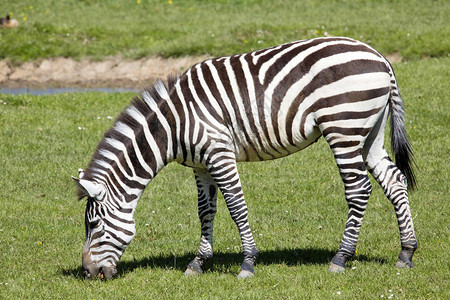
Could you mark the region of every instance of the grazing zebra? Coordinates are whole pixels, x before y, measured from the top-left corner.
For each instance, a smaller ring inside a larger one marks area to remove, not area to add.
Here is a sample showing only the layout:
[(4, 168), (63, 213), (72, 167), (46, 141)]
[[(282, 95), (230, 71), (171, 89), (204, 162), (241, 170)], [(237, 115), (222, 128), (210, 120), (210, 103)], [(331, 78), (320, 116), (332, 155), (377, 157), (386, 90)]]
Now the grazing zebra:
[[(95, 277), (100, 271), (107, 279), (116, 274), (116, 265), (135, 234), (134, 212), (143, 190), (164, 166), (174, 161), (193, 169), (198, 189), (198, 213), (201, 224), (200, 244), (197, 254), (187, 267), (186, 275), (202, 273), (202, 264), (213, 256), (213, 228), (218, 190), (223, 194), (228, 209), (240, 233), (244, 258), (238, 278), (254, 275), (254, 264), (258, 254), (248, 220), (248, 213), (236, 165), (236, 161), (261, 161), (283, 157), (305, 148), (323, 136), (331, 148), (344, 184), (349, 211), (344, 233), (338, 252), (331, 261), (330, 272), (345, 271), (345, 261), (354, 254), (363, 217), (372, 189), (366, 169), (372, 174), (394, 206), (400, 230), (401, 248), (397, 267), (413, 266), (412, 257), (417, 245), (407, 194), (407, 182), (412, 189), (415, 183), (412, 167), (412, 152), (404, 127), (404, 112), (396, 80), (392, 68), (386, 59), (371, 47), (350, 38), (331, 37), (294, 42), (245, 54), (206, 60), (193, 66), (178, 78), (168, 78), (168, 89), (161, 80), (132, 101), (131, 105), (122, 112), (111, 129), (106, 132), (86, 170), (79, 170), (79, 178), (74, 178), (78, 186), (80, 198), (87, 197), (85, 217), (86, 240), (81, 261), (87, 277)], [(389, 113), (391, 116), (391, 141), (396, 163), (392, 162), (384, 148), (384, 132)]]

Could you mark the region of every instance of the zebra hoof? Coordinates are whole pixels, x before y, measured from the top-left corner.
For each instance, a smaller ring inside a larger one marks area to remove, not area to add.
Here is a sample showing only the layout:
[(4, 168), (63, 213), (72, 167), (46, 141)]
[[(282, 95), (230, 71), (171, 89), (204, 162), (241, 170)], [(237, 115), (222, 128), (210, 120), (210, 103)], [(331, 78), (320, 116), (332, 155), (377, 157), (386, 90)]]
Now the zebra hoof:
[(254, 277), (255, 275), (255, 274), (249, 271), (245, 270), (241, 270), (237, 277), (238, 279), (249, 278)]
[(403, 247), (399, 255), (398, 260), (395, 267), (398, 268), (408, 268), (406, 267), (412, 268), (415, 266), (414, 265), (412, 261), (413, 254), (417, 247), (417, 245), (414, 245), (416, 246), (411, 248)]
[(341, 273), (345, 271), (346, 269), (346, 268), (336, 264), (332, 263), (331, 263), (329, 268), (329, 272), (332, 273)]
[(202, 263), (197, 260), (196, 258), (189, 263), (187, 268), (184, 274), (186, 275), (184, 276), (193, 276), (198, 275), (203, 273), (201, 266)]
[(190, 267), (188, 267), (185, 272), (184, 275), (187, 276), (196, 276), (202, 274), (202, 272), (199, 272)]
[(414, 268), (414, 265), (412, 261), (405, 262), (399, 259), (396, 264), (395, 267), (398, 268)]

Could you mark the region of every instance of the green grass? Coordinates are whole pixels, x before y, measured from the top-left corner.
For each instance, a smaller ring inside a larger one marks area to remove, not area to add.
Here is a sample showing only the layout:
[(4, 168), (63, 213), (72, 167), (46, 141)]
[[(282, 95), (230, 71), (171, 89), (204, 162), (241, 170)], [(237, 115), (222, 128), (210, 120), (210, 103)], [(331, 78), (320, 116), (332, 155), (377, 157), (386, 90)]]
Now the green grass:
[(87, 164), (100, 138), (112, 122), (107, 116), (116, 116), (129, 101), (133, 94), (76, 93), (47, 96), (20, 96), (0, 95), (0, 160), (1, 164), (0, 181), (0, 260), (2, 264), (0, 275), (0, 299), (30, 298), (111, 299), (115, 298), (178, 299), (204, 298), (213, 299), (353, 298), (370, 299), (390, 296), (405, 299), (449, 299), (449, 173), (449, 128), (450, 116), (448, 100), (449, 57), (396, 64), (395, 68), (407, 111), (407, 129), (415, 151), (418, 167), (418, 190), (409, 195), (419, 244), (414, 260), (417, 268), (397, 271), (394, 267), (400, 248), (398, 229), (393, 209), (379, 187), (375, 186), (364, 221), (355, 259), (349, 262), (347, 272), (337, 275), (327, 273), (328, 264), (338, 247), (343, 231), (347, 210), (343, 194), (343, 187), (330, 151), (322, 139), (308, 149), (287, 158), (268, 162), (240, 164), (239, 168), (250, 213), (250, 223), (261, 254), (256, 267), (256, 277), (248, 280), (236, 280), (242, 258), (238, 233), (221, 197), (215, 224), (215, 258), (206, 267), (206, 274), (195, 278), (185, 278), (182, 273), (198, 247), (200, 228), (196, 213), (196, 188), (191, 170), (172, 163), (159, 174), (144, 193), (136, 211), (137, 235), (121, 260), (118, 279), (110, 281), (84, 281), (81, 277), (81, 255), (84, 239), (84, 201), (76, 201), (75, 187), (70, 177)]
[(185, 1), (173, 0), (171, 5), (167, 0), (120, 1), (116, 0), (100, 1), (56, 1), (44, 0), (40, 1), (0, 1), (0, 11), (4, 14), (10, 12), (22, 23), (18, 28), (11, 30), (0, 30), (0, 59), (9, 59), (16, 63), (42, 58), (59, 56), (79, 58), (87, 56), (96, 59), (119, 54), (127, 58), (138, 58), (151, 55), (176, 56), (205, 54), (215, 56), (234, 54), (267, 47), (290, 41), (328, 35), (353, 37), (368, 43), (384, 54), (398, 52), (408, 60), (425, 57), (447, 57), (450, 47), (450, 23), (448, 19), (450, 12), (450, 1), (435, 1), (410, 0), (406, 1), (362, 1), (358, 0), (338, 1), (308, 1), (286, 0), (275, 1), (237, 0), (195, 0)]

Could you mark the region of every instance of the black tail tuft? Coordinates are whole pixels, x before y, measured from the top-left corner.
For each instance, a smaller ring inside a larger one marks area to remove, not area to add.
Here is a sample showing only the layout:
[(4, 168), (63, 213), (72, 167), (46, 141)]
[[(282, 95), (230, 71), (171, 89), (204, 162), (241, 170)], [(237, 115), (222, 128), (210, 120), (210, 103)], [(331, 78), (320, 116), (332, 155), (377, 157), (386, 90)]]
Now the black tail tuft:
[(408, 189), (414, 190), (416, 186), (416, 179), (414, 171), (413, 166), (416, 166), (414, 159), (414, 156), (411, 145), (407, 137), (406, 132), (403, 126), (399, 126), (395, 119), (394, 113), (391, 117), (391, 144), (395, 157), (395, 163), (399, 169), (405, 176), (407, 180), (408, 185)]
[(416, 179), (413, 168), (415, 165), (413, 151), (407, 136), (404, 124), (404, 112), (401, 98), (397, 86), (395, 90), (391, 91), (390, 107), (391, 109), (391, 144), (395, 157), (395, 163), (399, 169), (406, 177), (409, 189), (413, 190), (416, 186)]

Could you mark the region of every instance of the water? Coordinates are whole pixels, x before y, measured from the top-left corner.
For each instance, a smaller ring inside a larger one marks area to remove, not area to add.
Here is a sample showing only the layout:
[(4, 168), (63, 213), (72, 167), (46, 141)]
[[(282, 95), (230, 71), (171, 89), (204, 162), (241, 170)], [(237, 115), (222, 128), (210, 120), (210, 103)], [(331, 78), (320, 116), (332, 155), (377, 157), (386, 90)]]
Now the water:
[(36, 95), (47, 95), (65, 93), (89, 92), (104, 92), (108, 93), (129, 92), (136, 92), (140, 91), (136, 89), (118, 88), (47, 88), (43, 89), (23, 88), (16, 88), (12, 89), (8, 88), (0, 88), (0, 94), (8, 94), (17, 95), (21, 94)]

